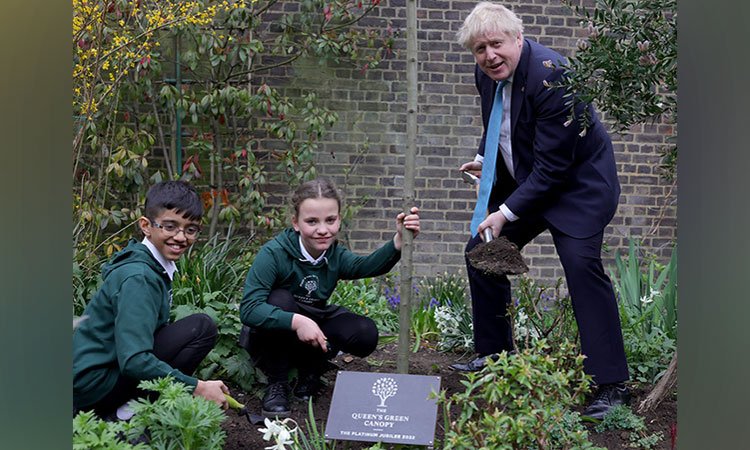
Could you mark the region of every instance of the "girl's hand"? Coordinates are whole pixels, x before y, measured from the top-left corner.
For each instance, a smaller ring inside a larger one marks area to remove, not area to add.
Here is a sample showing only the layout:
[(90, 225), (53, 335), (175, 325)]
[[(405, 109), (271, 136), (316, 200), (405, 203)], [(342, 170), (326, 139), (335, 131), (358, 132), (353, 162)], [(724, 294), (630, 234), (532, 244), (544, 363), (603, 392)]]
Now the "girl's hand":
[(312, 346), (321, 348), (323, 352), (327, 352), (327, 339), (315, 321), (301, 314), (294, 314), (292, 321), (292, 328), (297, 334), (299, 340)]
[(418, 213), (419, 211), (417, 207), (412, 207), (410, 211), (411, 214), (407, 215), (403, 212), (398, 214), (396, 218), (397, 226), (397, 232), (393, 239), (394, 245), (395, 248), (400, 251), (402, 246), (402, 232), (404, 227), (412, 231), (415, 238), (418, 235), (420, 230), (420, 221)]

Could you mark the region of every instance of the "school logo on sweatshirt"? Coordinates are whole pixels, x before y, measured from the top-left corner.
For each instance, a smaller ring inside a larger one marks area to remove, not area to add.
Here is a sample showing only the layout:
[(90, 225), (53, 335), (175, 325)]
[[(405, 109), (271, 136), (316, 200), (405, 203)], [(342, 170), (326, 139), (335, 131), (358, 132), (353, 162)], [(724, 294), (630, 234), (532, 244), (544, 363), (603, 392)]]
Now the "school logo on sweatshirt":
[(307, 296), (309, 297), (313, 291), (317, 290), (319, 286), (319, 281), (317, 275), (308, 275), (301, 280), (300, 286), (306, 290), (307, 290)]

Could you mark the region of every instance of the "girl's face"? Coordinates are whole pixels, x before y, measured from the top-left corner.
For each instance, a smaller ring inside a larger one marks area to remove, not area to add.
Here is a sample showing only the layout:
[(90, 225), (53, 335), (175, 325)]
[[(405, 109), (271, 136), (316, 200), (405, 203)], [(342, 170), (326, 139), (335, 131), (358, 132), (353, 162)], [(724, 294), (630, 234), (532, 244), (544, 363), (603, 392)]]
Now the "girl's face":
[(295, 230), (299, 232), (304, 246), (307, 251), (313, 258), (317, 258), (327, 250), (333, 243), (339, 231), (340, 225), (339, 209), (337, 200), (328, 198), (310, 198), (303, 201), (299, 206), (297, 215), (292, 218), (293, 226)]

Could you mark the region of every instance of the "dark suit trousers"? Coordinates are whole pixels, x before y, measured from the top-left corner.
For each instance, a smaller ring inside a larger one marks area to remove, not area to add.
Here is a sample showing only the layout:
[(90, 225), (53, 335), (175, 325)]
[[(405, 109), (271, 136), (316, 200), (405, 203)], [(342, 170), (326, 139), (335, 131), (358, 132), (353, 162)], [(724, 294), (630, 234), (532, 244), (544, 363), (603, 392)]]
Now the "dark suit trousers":
[[(544, 230), (549, 229), (564, 271), (580, 336), (582, 353), (586, 356), (583, 369), (599, 384), (627, 381), (629, 377), (618, 310), (611, 282), (604, 270), (601, 259), (603, 231), (586, 239), (577, 239), (566, 235), (552, 227), (544, 219), (532, 220), (522, 218), (504, 225), (501, 233), (521, 249)], [(471, 267), (467, 262), (467, 269), (472, 300), (475, 347), (480, 356), (513, 349), (511, 329), (506, 307), (511, 302), (511, 286), (507, 276), (500, 279), (485, 276)], [(476, 235), (467, 243), (467, 252), (482, 240)]]

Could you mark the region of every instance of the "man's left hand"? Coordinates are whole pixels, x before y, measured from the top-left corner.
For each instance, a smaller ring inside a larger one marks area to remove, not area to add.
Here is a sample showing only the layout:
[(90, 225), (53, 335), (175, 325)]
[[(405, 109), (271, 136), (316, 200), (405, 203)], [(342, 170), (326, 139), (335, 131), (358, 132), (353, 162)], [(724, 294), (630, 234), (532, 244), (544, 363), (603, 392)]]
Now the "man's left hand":
[(502, 212), (498, 210), (487, 217), (484, 221), (479, 224), (477, 229), (480, 236), (485, 228), (491, 228), (492, 232), (493, 238), (497, 238), (500, 234), (503, 227), (508, 221)]

